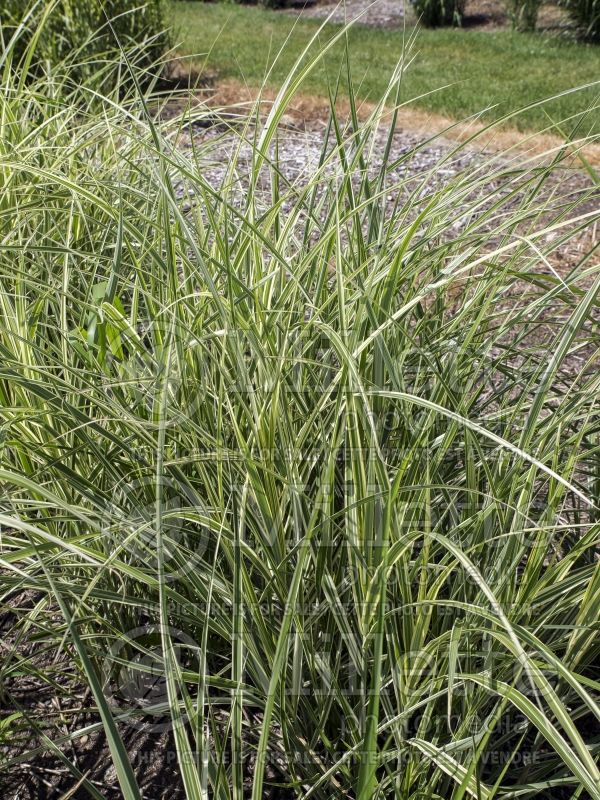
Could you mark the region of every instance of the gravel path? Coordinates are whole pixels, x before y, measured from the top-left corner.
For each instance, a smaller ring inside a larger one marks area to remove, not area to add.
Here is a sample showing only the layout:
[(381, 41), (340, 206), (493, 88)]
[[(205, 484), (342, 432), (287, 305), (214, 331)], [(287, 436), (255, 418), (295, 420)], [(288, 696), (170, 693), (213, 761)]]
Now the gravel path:
[[(440, 138), (427, 143), (424, 136), (413, 132), (399, 131), (394, 136), (388, 159), (388, 184), (393, 185), (408, 178), (416, 180), (427, 175), (427, 188), (431, 189), (468, 169), (473, 175), (473, 170), (485, 167), (489, 170), (490, 157), (475, 148), (458, 148), (455, 142)], [(240, 146), (238, 137), (232, 134), (225, 134), (218, 127), (208, 128), (194, 128), (184, 135), (178, 144), (185, 150), (192, 151), (192, 143), (205, 146), (206, 159), (211, 164), (202, 171), (213, 185), (218, 186), (225, 177), (235, 153), (241, 192), (245, 183), (245, 175), (251, 164), (253, 151), (250, 143)], [(283, 175), (289, 182), (299, 186), (306, 184), (317, 169), (323, 146), (324, 126), (318, 124), (307, 130), (295, 126), (291, 123), (280, 128), (278, 139), (279, 165)], [(368, 162), (373, 171), (378, 171), (384, 157), (387, 141), (387, 131), (381, 129), (372, 139), (368, 149), (369, 155)], [(495, 159), (496, 166), (509, 164), (506, 159)], [(339, 167), (339, 159), (334, 159), (335, 164)]]
[[(410, 224), (436, 192), (449, 189), (439, 194), (438, 223), (440, 240), (455, 239), (469, 226), (471, 236), (481, 237), (481, 253), (504, 243), (507, 233), (506, 220), (515, 216), (524, 220), (521, 235), (544, 228), (568, 204), (577, 203), (577, 207), (566, 212), (566, 218), (589, 212), (600, 214), (600, 190), (593, 188), (588, 177), (573, 169), (560, 166), (547, 178), (537, 161), (526, 162), (523, 152), (499, 153), (486, 152), (439, 137), (427, 140), (425, 135), (399, 130), (393, 138), (388, 158), (387, 185), (384, 214), (392, 214), (397, 202), (406, 209), (402, 224)], [(253, 152), (250, 144), (239, 145), (239, 137), (213, 127), (189, 132), (180, 144), (185, 149), (192, 149), (192, 143), (205, 145), (206, 163), (202, 173), (215, 188), (222, 186), (234, 158), (236, 163), (235, 189), (231, 201), (244, 205)], [(324, 124), (320, 129), (281, 128), (278, 141), (279, 167), (291, 190), (283, 204), (283, 212), (293, 213), (298, 192), (313, 178), (323, 150)], [(529, 254), (528, 269), (555, 277), (565, 278), (578, 268), (580, 260), (598, 241), (598, 225), (591, 221), (585, 228), (562, 242), (560, 233), (549, 231), (535, 242), (548, 256), (537, 258), (533, 246)], [(367, 149), (368, 170), (378, 171), (386, 152), (387, 132), (383, 127), (372, 138)], [(532, 292), (531, 279), (514, 279), (505, 292), (502, 305), (508, 311)], [(537, 180), (543, 180), (535, 204), (541, 213), (534, 221), (523, 215), (523, 200)], [(258, 209), (267, 211), (271, 202), (270, 169), (264, 169), (258, 184)], [(554, 306), (548, 302), (539, 318), (552, 327), (569, 311), (562, 299)], [(192, 191), (181, 184), (179, 194), (187, 211), (197, 203)], [(575, 373), (581, 366), (578, 359), (569, 357), (567, 368)], [(588, 287), (593, 279), (591, 274), (575, 282), (582, 289)], [(330, 175), (340, 171), (339, 159), (333, 158), (328, 171)], [(539, 328), (539, 340), (528, 342), (537, 346), (549, 333)], [(357, 168), (353, 179), (358, 183), (362, 176)], [(510, 236), (518, 236), (516, 228)], [(285, 195), (284, 181), (280, 187)], [(453, 182), (457, 188), (448, 189)]]
[[(462, 196), (465, 205), (470, 205), (474, 198), (492, 197), (488, 202), (496, 202), (502, 194), (514, 191), (520, 181), (527, 182), (537, 167), (535, 162), (526, 162), (523, 152), (501, 153), (486, 152), (471, 146), (464, 146), (443, 137), (427, 138), (425, 134), (400, 130), (394, 135), (388, 156), (386, 182), (390, 189), (389, 201), (394, 201), (399, 196), (412, 194), (418, 185), (418, 200), (427, 197), (456, 179), (468, 178), (472, 190)], [(236, 163), (236, 178), (240, 198), (243, 197), (253, 157), (252, 144), (241, 144), (237, 135), (224, 132), (222, 127), (193, 127), (180, 137), (179, 146), (191, 152), (193, 146), (200, 145), (203, 151), (203, 174), (215, 188), (222, 184), (234, 158)], [(323, 147), (325, 123), (314, 123), (310, 129), (299, 128), (291, 122), (278, 130), (278, 166), (288, 185), (298, 189), (306, 185), (317, 170)], [(558, 167), (545, 184), (544, 193), (558, 203), (589, 191), (591, 185), (588, 178), (575, 170)], [(382, 126), (372, 137), (365, 151), (369, 172), (378, 173), (386, 152), (388, 131)], [(270, 203), (270, 171), (264, 168), (260, 186), (264, 191), (265, 206)], [(455, 232), (472, 221), (470, 212), (462, 217), (457, 212)], [(327, 170), (328, 175), (340, 171), (340, 160), (335, 156)], [(598, 192), (585, 204), (588, 209), (598, 206)], [(521, 201), (517, 192), (503, 212)], [(477, 213), (481, 213), (485, 207), (485, 203), (479, 205)], [(352, 152), (352, 145), (348, 141), (347, 152)], [(190, 195), (189, 204), (194, 205), (194, 198)], [(356, 170), (356, 180), (360, 180), (360, 172)], [(181, 186), (181, 197), (187, 191)], [(250, 131), (247, 139), (253, 139)]]
[[(346, 3), (320, 3), (305, 7), (300, 16), (321, 19), (332, 15), (330, 22), (343, 24), (360, 17), (359, 23), (369, 26), (391, 28), (400, 27), (404, 19), (404, 0), (365, 0), (346, 0)], [(290, 9), (287, 13), (298, 15), (298, 9)]]

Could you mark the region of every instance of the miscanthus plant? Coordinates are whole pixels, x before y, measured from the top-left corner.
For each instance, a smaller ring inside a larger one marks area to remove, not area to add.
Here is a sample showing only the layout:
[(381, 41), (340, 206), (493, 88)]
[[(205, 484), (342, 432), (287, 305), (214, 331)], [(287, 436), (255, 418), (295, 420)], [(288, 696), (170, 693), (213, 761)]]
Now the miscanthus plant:
[(38, 72), (48, 67), (59, 68), (65, 57), (69, 58), (69, 76), (75, 83), (94, 78), (97, 84), (102, 73), (106, 79), (105, 88), (119, 79), (119, 60), (115, 58), (116, 36), (122, 46), (128, 49), (135, 48), (135, 54), (131, 51), (139, 68), (139, 77), (143, 77), (142, 66), (152, 65), (169, 47), (169, 38), (165, 29), (167, 6), (163, 0), (60, 0), (2, 0), (0, 7), (0, 39), (4, 45), (5, 54), (25, 76), (31, 71)]
[[(415, 172), (418, 149), (390, 157), (403, 65), (368, 118), (359, 120), (354, 103), (345, 122), (332, 110), (319, 163), (305, 181), (286, 179), (278, 151), (281, 116), (316, 57), (301, 60), (264, 117), (222, 118), (218, 134), (178, 147), (189, 122), (214, 123), (216, 113), (197, 108), (161, 124), (158, 99), (140, 96), (132, 75), (107, 96), (45, 78), (26, 84), (5, 54), (0, 69), (0, 403), (1, 559), (5, 644), (0, 677), (5, 745), (35, 728), (38, 742), (4, 758), (0, 781), (47, 750), (69, 771), (79, 796), (104, 797), (103, 787), (73, 759), (83, 737), (102, 729), (124, 799), (141, 798), (143, 773), (125, 744), (132, 729), (169, 738), (185, 798), (493, 798), (600, 798), (597, 737), (598, 487), (599, 474), (597, 193), (555, 180), (565, 161), (561, 149), (541, 161), (489, 156), (458, 175), (447, 169), (461, 148)], [(26, 714), (17, 688), (24, 676), (59, 692), (67, 677), (97, 716), (86, 726)], [(219, 146), (231, 153), (222, 172), (212, 169)], [(384, 137), (384, 159), (374, 157), (376, 136)]]

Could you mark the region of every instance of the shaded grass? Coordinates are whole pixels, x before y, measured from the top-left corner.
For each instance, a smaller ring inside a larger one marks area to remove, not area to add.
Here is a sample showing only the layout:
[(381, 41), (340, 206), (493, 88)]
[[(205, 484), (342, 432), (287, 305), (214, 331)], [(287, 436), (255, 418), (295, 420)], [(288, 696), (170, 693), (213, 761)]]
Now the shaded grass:
[[(567, 90), (598, 80), (600, 73), (600, 48), (562, 40), (552, 36), (519, 34), (511, 31), (488, 32), (451, 30), (419, 31), (414, 53), (416, 58), (403, 79), (402, 97), (404, 101), (413, 100), (420, 107), (458, 119), (478, 113), (491, 106), (498, 107), (486, 114), (485, 119), (498, 119), (502, 114)], [(190, 1), (171, 3), (170, 15), (182, 53), (193, 54), (211, 53), (206, 59), (197, 59), (222, 77), (242, 80), (254, 87), (261, 86), (276, 53), (277, 61), (268, 78), (269, 86), (278, 86), (319, 24), (313, 20), (295, 21), (292, 16), (255, 7)], [(403, 41), (412, 31), (388, 31), (356, 25), (348, 32), (354, 81), (359, 98), (375, 100), (386, 90), (389, 74), (403, 51)], [(563, 119), (580, 113), (596, 100), (598, 87), (587, 92), (565, 97), (519, 116), (514, 123), (521, 129), (541, 128), (549, 124), (549, 118)], [(338, 45), (304, 84), (304, 90), (325, 96), (335, 82), (342, 45)], [(595, 112), (586, 123), (589, 129), (600, 130), (600, 112)], [(329, 26), (321, 38), (324, 42), (338, 26)]]

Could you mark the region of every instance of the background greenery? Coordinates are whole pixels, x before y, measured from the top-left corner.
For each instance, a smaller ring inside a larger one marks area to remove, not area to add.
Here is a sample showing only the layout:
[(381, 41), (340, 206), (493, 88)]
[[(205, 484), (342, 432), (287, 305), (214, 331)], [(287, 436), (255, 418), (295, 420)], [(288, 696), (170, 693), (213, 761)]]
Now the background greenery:
[[(29, 68), (39, 70), (59, 65), (67, 55), (73, 60), (69, 76), (75, 80), (97, 79), (101, 74), (113, 81), (118, 79), (115, 74), (119, 61), (115, 65), (116, 41), (131, 54), (135, 45), (135, 58), (138, 66), (150, 66), (168, 49), (169, 38), (166, 28), (167, 0), (145, 0), (139, 3), (128, 0), (43, 0), (39, 2), (24, 2), (20, 0), (2, 0), (0, 19), (3, 40), (8, 43), (18, 26), (23, 26), (11, 49), (11, 58), (18, 62), (28, 51), (32, 55)], [(28, 44), (35, 41), (35, 48), (29, 51)]]
[[(493, 800), (538, 797), (599, 800), (598, 546), (600, 465), (597, 184), (566, 180), (567, 165), (559, 152), (542, 164), (483, 155), (464, 170), (447, 169), (463, 152), (442, 147), (424, 166), (420, 145), (393, 155), (387, 107), (404, 87), (404, 72), (395, 68), (369, 117), (359, 123), (351, 87), (349, 120), (330, 112), (318, 164), (303, 181), (288, 179), (277, 144), (287, 131), (279, 125), (297, 89), (328, 53), (314, 41), (315, 55), (286, 76), (267, 120), (256, 113), (236, 125), (213, 109), (193, 107), (163, 123), (158, 98), (140, 95), (127, 71), (101, 95), (78, 83), (79, 53), (28, 81), (4, 47), (0, 101), (0, 500), (3, 636), (0, 743), (10, 752), (0, 768), (27, 778), (41, 751), (53, 754), (71, 790), (102, 800), (105, 788), (72, 757), (87, 736), (100, 730), (124, 800), (141, 800), (148, 764), (134, 766), (125, 733), (155, 726), (162, 736), (155, 757), (179, 766), (171, 791), (192, 800), (263, 800), (267, 790), (306, 800)], [(93, 715), (93, 724), (75, 722), (74, 699)], [(35, 63), (35, 41), (29, 37), (21, 56)], [(383, 137), (383, 158), (371, 146), (376, 135)], [(114, 51), (107, 67), (124, 64), (122, 53)], [(43, 690), (58, 702), (35, 705)]]
[(599, 0), (568, 0), (567, 6), (574, 18), (588, 37), (596, 41), (600, 40), (600, 4)]
[[(597, 80), (600, 74), (600, 51), (596, 46), (564, 41), (555, 37), (504, 31), (493, 32), (440, 29), (420, 30), (413, 51), (415, 58), (403, 77), (402, 98), (413, 102), (419, 107), (458, 118), (485, 112), (485, 119), (498, 119), (505, 112)], [(197, 56), (193, 61), (222, 77), (245, 81), (251, 86), (261, 86), (268, 72), (267, 85), (277, 88), (311, 36), (318, 28), (318, 23), (311, 20), (296, 21), (293, 17), (268, 10), (236, 5), (200, 3), (189, 1), (172, 3), (169, 14), (181, 52)], [(384, 30), (355, 25), (347, 35), (352, 54), (352, 71), (357, 97), (375, 100), (386, 89), (389, 75), (413, 31)], [(511, 123), (522, 129), (545, 127), (553, 119), (563, 119), (579, 113), (595, 102), (599, 92), (596, 85), (586, 92), (568, 96), (523, 113)], [(344, 45), (340, 42), (303, 84), (303, 90), (325, 96), (336, 81)], [(600, 131), (600, 112), (595, 112), (589, 119), (589, 126)], [(324, 42), (335, 33), (337, 26), (327, 26), (319, 41)], [(267, 71), (277, 54), (277, 59), (272, 69)]]

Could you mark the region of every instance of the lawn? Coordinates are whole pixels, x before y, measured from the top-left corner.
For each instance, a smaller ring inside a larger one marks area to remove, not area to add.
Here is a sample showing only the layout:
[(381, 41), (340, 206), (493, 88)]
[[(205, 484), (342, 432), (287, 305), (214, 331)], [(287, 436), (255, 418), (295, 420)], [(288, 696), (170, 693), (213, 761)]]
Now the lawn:
[[(581, 44), (545, 34), (526, 35), (510, 31), (420, 30), (413, 51), (414, 58), (406, 73), (401, 97), (425, 109), (460, 119), (492, 106), (487, 116), (491, 119), (559, 93), (597, 81), (600, 77), (600, 47)], [(174, 2), (170, 8), (180, 52), (199, 55), (196, 61), (223, 78), (238, 79), (253, 87), (261, 85), (271, 65), (267, 80), (269, 86), (278, 87), (297, 57), (319, 26), (316, 20), (296, 20), (293, 16), (260, 8), (227, 4), (192, 2)], [(387, 87), (390, 75), (413, 31), (373, 29), (356, 24), (349, 32), (353, 80), (362, 99), (377, 98)], [(555, 121), (579, 114), (597, 101), (599, 88), (595, 86), (526, 111), (511, 123), (522, 129), (539, 129), (550, 124), (549, 114)], [(345, 46), (339, 42), (306, 81), (303, 89), (324, 96), (337, 77)], [(585, 120), (586, 129), (600, 130), (600, 112), (596, 112)], [(327, 25), (321, 37), (324, 42), (339, 30), (339, 26)]]

